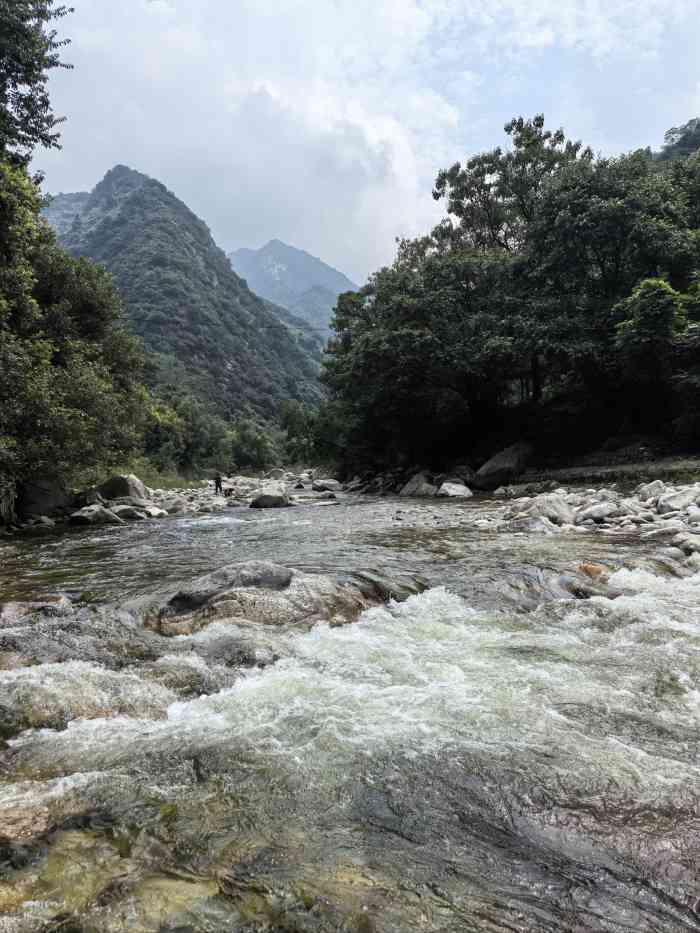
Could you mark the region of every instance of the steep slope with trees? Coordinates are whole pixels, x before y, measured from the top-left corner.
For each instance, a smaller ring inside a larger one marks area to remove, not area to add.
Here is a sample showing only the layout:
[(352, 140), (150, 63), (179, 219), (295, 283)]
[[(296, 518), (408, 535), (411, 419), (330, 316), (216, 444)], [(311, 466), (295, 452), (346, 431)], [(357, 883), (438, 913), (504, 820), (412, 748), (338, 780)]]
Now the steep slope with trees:
[[(135, 333), (142, 338), (153, 365), (150, 381), (167, 397), (174, 397), (186, 390), (226, 419), (245, 414), (264, 419), (273, 418), (281, 401), (288, 398), (314, 405), (322, 396), (318, 376), (319, 345), (315, 335), (282, 320), (240, 280), (214, 242), (206, 225), (161, 183), (124, 166), (117, 166), (106, 175), (85, 201), (84, 196), (60, 196), (47, 207), (46, 216), (62, 232), (59, 242), (74, 255), (91, 258), (111, 272), (125, 303), (128, 319)], [(70, 225), (66, 228), (66, 215), (77, 206)]]
[(275, 239), (257, 250), (243, 248), (229, 254), (229, 258), (235, 271), (246, 280), (252, 290), (271, 301), (288, 309), (312, 326), (325, 340), (330, 334), (330, 322), (335, 304), (340, 293), (357, 290), (357, 286), (342, 273), (310, 254)]

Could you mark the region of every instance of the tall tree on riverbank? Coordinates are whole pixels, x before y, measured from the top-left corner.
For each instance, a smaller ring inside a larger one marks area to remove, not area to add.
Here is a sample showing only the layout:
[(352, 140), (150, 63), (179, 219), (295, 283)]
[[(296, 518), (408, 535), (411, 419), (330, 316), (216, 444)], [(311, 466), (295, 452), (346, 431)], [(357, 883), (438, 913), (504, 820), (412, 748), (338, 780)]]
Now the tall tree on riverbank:
[(68, 6), (55, 4), (54, 0), (0, 0), (0, 157), (24, 164), (28, 163), (36, 146), (59, 148), (59, 133), (56, 128), (63, 120), (53, 114), (47, 87), (49, 72), (58, 67), (68, 68), (72, 66), (61, 61), (60, 53), (70, 40), (60, 39), (51, 24), (73, 11)]
[(120, 460), (137, 443), (145, 395), (137, 381), (142, 362), (137, 342), (122, 328), (120, 302), (109, 277), (97, 265), (74, 259), (58, 247), (40, 212), (42, 200), (36, 179), (28, 175), (28, 163), (36, 146), (58, 147), (57, 121), (52, 112), (46, 88), (47, 71), (60, 65), (59, 50), (65, 44), (49, 26), (69, 10), (48, 0), (0, 0), (0, 488), (5, 505), (0, 509), (7, 518), (7, 489), (39, 475), (66, 478), (75, 470), (101, 462)]

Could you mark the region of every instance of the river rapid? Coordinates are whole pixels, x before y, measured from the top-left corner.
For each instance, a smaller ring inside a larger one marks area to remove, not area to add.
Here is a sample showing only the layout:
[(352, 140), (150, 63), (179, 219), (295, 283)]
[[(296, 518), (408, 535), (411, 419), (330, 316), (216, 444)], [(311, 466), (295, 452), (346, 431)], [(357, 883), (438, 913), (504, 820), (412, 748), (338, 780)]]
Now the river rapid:
[[(62, 593), (72, 602), (0, 622), (0, 681), (0, 817), (0, 933), (210, 933), (268, 931), (369, 933), (475, 931), (660, 931), (700, 931), (700, 573), (675, 572), (639, 534), (584, 529), (550, 535), (505, 531), (490, 522), (505, 506), (489, 499), (460, 503), (346, 496), (339, 501), (260, 511), (238, 508), (222, 513), (16, 539), (0, 544), (0, 602), (44, 600)], [(239, 561), (270, 561), (304, 575), (348, 581), (367, 571), (398, 594), (405, 580), (421, 581), (411, 596), (365, 607), (354, 620), (261, 625), (219, 612), (208, 625), (166, 636), (144, 626), (132, 609), (151, 594)], [(568, 594), (556, 583), (584, 565), (605, 567), (604, 585)]]

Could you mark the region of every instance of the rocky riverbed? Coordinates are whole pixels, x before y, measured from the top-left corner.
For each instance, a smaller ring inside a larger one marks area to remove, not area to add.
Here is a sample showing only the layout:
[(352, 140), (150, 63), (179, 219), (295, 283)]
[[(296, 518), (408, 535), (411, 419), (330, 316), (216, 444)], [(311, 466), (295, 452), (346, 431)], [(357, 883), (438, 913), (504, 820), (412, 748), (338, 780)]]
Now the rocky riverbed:
[[(1, 932), (363, 931), (699, 931), (700, 667), (700, 485), (644, 484), (636, 488), (502, 489), (497, 496), (436, 495), (443, 484), (467, 477), (424, 477), (423, 495), (368, 496), (283, 475), (223, 484), (236, 492), (219, 502), (211, 489), (181, 492), (189, 507), (167, 514), (165, 491), (143, 490), (164, 515), (12, 538), (0, 546), (0, 928)], [(296, 504), (249, 508), (257, 496), (279, 494)], [(113, 511), (117, 496), (96, 504)]]

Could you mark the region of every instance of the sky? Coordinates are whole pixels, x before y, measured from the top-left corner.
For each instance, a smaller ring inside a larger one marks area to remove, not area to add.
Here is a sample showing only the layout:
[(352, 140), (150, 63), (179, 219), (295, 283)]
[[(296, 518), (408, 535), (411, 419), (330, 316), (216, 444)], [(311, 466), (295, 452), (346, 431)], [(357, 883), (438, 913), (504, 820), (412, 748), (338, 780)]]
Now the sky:
[(76, 11), (61, 22), (60, 33), (73, 40), (63, 56), (75, 69), (55, 71), (49, 83), (55, 112), (65, 117), (62, 152), (40, 152), (34, 164), (45, 173), (48, 192), (90, 190), (113, 165), (123, 163), (162, 181), (207, 223), (221, 248), (258, 247), (275, 237), (325, 259), (359, 283), (395, 256), (395, 238), (426, 233), (444, 212), (430, 194), (437, 171), (482, 150), (508, 144), (502, 126), (513, 116), (545, 113), (546, 122), (606, 155), (662, 142), (665, 130), (700, 114), (700, 0), (120, 0), (72, 0)]

